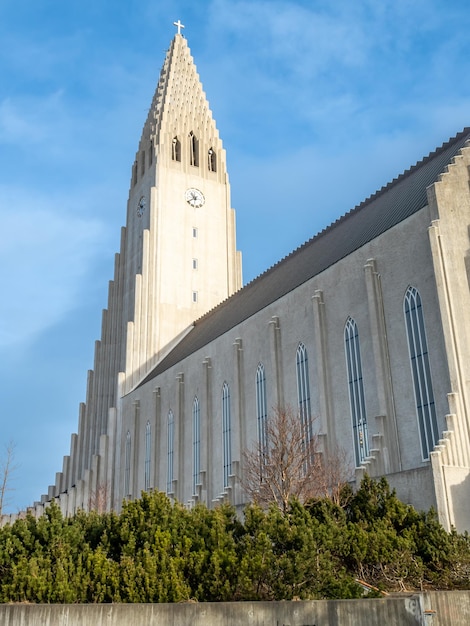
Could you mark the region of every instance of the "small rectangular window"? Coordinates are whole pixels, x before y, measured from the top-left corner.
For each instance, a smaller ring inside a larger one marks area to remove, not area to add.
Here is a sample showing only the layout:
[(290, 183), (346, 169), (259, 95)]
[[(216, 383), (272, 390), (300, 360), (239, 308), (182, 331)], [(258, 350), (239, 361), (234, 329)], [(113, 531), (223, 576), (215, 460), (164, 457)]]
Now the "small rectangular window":
[(193, 258), (192, 261), (192, 266), (194, 270), (198, 269), (198, 260), (195, 258)]
[(192, 232), (192, 234), (193, 238), (197, 238), (198, 234), (198, 232), (197, 228), (193, 227)]
[(193, 302), (197, 302), (198, 300), (198, 293), (197, 291), (193, 291), (192, 296), (192, 298)]

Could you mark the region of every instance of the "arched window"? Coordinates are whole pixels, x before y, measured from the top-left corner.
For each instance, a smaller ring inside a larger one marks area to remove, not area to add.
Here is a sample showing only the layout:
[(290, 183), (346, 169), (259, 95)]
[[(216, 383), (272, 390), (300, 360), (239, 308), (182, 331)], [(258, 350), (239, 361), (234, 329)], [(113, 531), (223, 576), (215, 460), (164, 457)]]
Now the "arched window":
[(232, 473), (231, 460), (231, 420), (230, 397), (230, 390), (228, 384), (224, 381), (222, 392), (222, 427), (223, 449), (223, 486), (225, 490), (229, 485), (229, 477)]
[(130, 489), (130, 484), (131, 462), (131, 434), (128, 429), (126, 436), (125, 449), (125, 462), (124, 483), (124, 487), (125, 497), (129, 498), (131, 496)]
[(180, 162), (181, 160), (181, 143), (177, 136), (175, 136), (172, 141), (172, 160)]
[(145, 453), (144, 476), (144, 488), (147, 492), (150, 488), (150, 482), (151, 460), (151, 426), (149, 421), (147, 421), (145, 433)]
[(345, 350), (348, 379), (351, 417), (352, 421), (355, 460), (356, 466), (359, 466), (369, 454), (369, 449), (367, 423), (360, 351), (358, 330), (357, 325), (353, 319), (349, 317), (346, 323), (344, 332)]
[(199, 166), (199, 144), (198, 140), (192, 130), (189, 135), (189, 143), (190, 165)]
[(296, 368), (297, 390), (299, 414), (302, 424), (304, 436), (307, 442), (310, 442), (312, 438), (312, 424), (311, 413), (310, 394), (309, 381), (308, 360), (307, 351), (303, 343), (300, 343), (297, 350), (296, 357)]
[(257, 417), (258, 437), (259, 447), (261, 454), (261, 458), (263, 458), (267, 450), (267, 434), (266, 430), (267, 414), (266, 383), (265, 369), (262, 363), (260, 363), (257, 368), (256, 375), (256, 405)]
[(193, 494), (196, 494), (197, 490), (197, 486), (200, 482), (200, 411), (200, 404), (198, 398), (195, 396), (193, 403), (193, 410), (192, 414), (193, 422)]
[(174, 467), (174, 416), (172, 411), (170, 410), (168, 414), (167, 431), (167, 494), (173, 494)]
[(438, 430), (429, 361), (421, 298), (416, 288), (410, 286), (407, 290), (404, 300), (404, 311), (410, 359), (413, 382), (423, 461), (429, 459), (429, 454), (438, 441)]
[(217, 159), (216, 154), (213, 148), (211, 147), (208, 151), (208, 170), (212, 172), (216, 172), (217, 170)]

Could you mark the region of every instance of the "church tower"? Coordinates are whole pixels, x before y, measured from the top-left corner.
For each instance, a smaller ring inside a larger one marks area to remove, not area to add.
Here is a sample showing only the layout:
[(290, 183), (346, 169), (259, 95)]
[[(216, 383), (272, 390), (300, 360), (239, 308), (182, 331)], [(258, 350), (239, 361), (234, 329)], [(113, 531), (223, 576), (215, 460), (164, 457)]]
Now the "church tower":
[[(241, 287), (241, 260), (235, 244), (235, 216), (231, 206), (225, 152), (185, 38), (178, 32), (171, 43), (142, 134), (132, 171), (127, 213), (127, 231), (124, 244), (125, 264), (125, 281), (122, 306), (125, 313), (125, 321), (132, 324), (127, 330), (126, 391), (139, 381), (171, 342), (195, 320)], [(183, 26), (178, 22), (178, 31)]]
[(120, 397), (132, 390), (171, 347), (190, 330), (193, 322), (241, 287), (241, 254), (236, 250), (235, 215), (230, 203), (230, 189), (226, 166), (226, 156), (194, 62), (178, 21), (175, 25), (178, 30), (169, 47), (144, 127), (132, 169), (125, 227), (122, 231), (120, 252), (116, 255), (114, 279), (110, 283), (107, 309), (103, 311), (101, 340), (96, 343), (94, 369), (89, 372), (86, 403), (81, 406), (78, 435), (72, 437), (71, 455), (64, 463), (64, 472), (54, 490), (66, 489), (81, 480), (87, 471), (104, 476), (104, 468), (91, 469), (97, 458), (103, 459), (101, 438), (108, 433), (110, 415), (115, 415)]

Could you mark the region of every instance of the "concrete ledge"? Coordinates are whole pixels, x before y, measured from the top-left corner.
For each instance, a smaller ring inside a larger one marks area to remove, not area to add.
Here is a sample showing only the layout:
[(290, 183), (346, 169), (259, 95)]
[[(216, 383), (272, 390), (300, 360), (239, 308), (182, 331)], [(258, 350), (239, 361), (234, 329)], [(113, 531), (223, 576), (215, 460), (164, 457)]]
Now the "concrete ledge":
[(0, 605), (0, 624), (6, 626), (190, 626), (358, 626), (452, 626), (468, 626), (470, 622), (470, 591), (457, 592), (437, 592), (391, 596), (380, 599), (283, 602), (196, 603), (162, 604), (39, 605), (17, 604)]

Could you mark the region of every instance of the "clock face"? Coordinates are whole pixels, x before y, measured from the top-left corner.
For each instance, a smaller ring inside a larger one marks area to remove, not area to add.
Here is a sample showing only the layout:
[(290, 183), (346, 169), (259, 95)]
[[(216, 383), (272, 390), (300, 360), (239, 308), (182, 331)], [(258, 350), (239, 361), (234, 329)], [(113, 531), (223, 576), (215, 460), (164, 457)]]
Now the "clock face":
[(189, 188), (185, 193), (185, 199), (191, 206), (196, 208), (200, 207), (204, 204), (205, 200), (203, 193), (199, 190), (195, 188)]
[(146, 197), (142, 196), (139, 201), (137, 205), (136, 212), (138, 217), (142, 217), (143, 214), (145, 210), (145, 198)]

